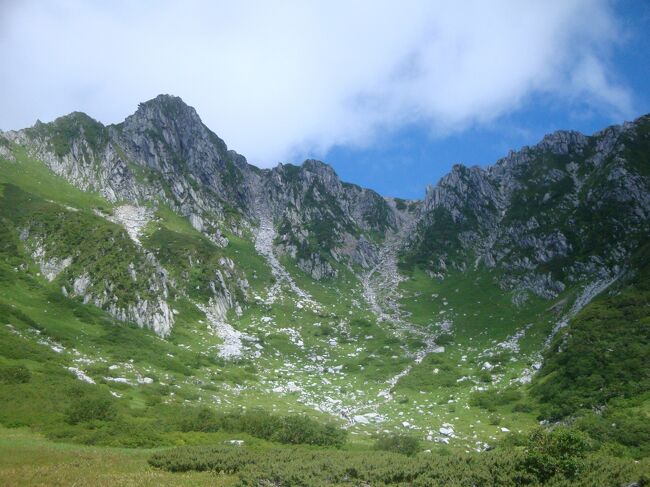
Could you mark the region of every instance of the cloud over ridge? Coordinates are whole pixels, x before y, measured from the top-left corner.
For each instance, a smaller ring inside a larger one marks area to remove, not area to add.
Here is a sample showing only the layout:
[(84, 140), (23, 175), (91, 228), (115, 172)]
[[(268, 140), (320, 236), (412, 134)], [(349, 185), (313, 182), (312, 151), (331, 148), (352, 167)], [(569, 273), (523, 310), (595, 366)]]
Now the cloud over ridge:
[(31, 125), (37, 117), (46, 120), (73, 110), (82, 110), (106, 123), (119, 122), (141, 102), (160, 93), (174, 93), (196, 107), (204, 122), (234, 148), (258, 165), (269, 166), (300, 154), (321, 155), (334, 145), (369, 145), (379, 133), (410, 123), (426, 123), (437, 136), (491, 121), (520, 107), (535, 95), (550, 96), (568, 105), (580, 103), (622, 118), (631, 112), (632, 95), (622, 83), (610, 77), (608, 53), (620, 33), (608, 2), (596, 0), (553, 0), (524, 2), (512, 0), (446, 2), (440, 1), (298, 1), (184, 2), (159, 1), (71, 2), (4, 2), (0, 7), (0, 51), (3, 61), (0, 75), (0, 128), (7, 129)]

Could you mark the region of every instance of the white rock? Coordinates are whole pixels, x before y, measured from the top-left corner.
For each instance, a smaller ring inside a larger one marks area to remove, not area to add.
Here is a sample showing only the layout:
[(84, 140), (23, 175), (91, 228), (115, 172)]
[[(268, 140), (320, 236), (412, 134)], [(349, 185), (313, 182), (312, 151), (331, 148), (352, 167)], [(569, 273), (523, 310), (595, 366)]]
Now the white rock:
[(241, 446), (244, 444), (244, 440), (227, 440), (223, 442), (226, 444), (230, 444), (236, 446)]
[(439, 428), (439, 433), (445, 436), (450, 436), (448, 437), (454, 436), (454, 431), (452, 427), (444, 427), (444, 426)]
[(95, 384), (95, 381), (90, 377), (83, 371), (77, 368), (73, 367), (68, 367), (67, 369), (74, 374), (77, 378), (78, 379), (91, 384)]

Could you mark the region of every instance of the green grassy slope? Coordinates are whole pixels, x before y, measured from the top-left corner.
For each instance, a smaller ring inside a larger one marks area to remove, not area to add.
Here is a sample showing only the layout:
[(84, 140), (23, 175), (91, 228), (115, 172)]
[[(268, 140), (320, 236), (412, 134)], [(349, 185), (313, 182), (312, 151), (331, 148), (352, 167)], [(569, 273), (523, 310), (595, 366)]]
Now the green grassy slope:
[[(163, 204), (155, 204), (155, 218), (147, 226), (140, 241), (186, 291), (169, 295), (176, 322), (171, 334), (163, 340), (149, 330), (115, 320), (106, 311), (60, 292), (70, 275), (83, 268), (108, 277), (120, 300), (149, 292), (148, 283), (130, 278), (128, 263), (134, 263), (137, 274), (147, 274), (149, 263), (122, 227), (97, 214), (111, 215), (116, 206), (97, 195), (76, 190), (17, 147), (13, 147), (18, 162), (0, 160), (0, 423), (9, 427), (29, 427), (45, 436), (0, 428), (0, 451), (15, 450), (0, 461), (0, 481), (12, 485), (34, 485), (37, 473), (23, 458), (31, 454), (41, 466), (46, 484), (93, 483), (219, 485), (251, 484), (274, 475), (286, 484), (328, 482), (319, 472), (328, 471), (342, 484), (375, 479), (365, 464), (374, 465), (385, 484), (458, 485), (491, 477), (497, 468), (507, 471), (507, 482), (529, 471), (515, 468), (526, 454), (525, 439), (541, 420), (577, 415), (574, 426), (590, 436), (589, 461), (600, 475), (634, 482), (646, 464), (634, 464), (628, 457), (645, 458), (650, 440), (645, 422), (648, 415), (648, 252), (638, 252), (636, 277), (621, 282), (616, 294), (604, 295), (578, 315), (553, 342), (541, 374), (530, 389), (527, 380), (547, 337), (580, 289), (569, 288), (553, 302), (532, 298), (522, 307), (513, 306), (511, 293), (502, 291), (486, 269), (450, 274), (443, 280), (433, 279), (415, 265), (400, 286), (402, 308), (417, 328), (403, 331), (398, 323), (380, 322), (366, 307), (356, 271), (340, 266), (337, 280), (314, 281), (287, 259), (282, 262), (300, 287), (309, 293), (316, 305), (285, 291), (274, 303), (265, 302), (266, 290), (274, 282), (268, 264), (256, 253), (250, 235), (227, 235), (229, 246), (220, 248)], [(235, 360), (224, 360), (217, 354), (222, 343), (194, 303), (208, 300), (210, 281), (222, 259), (231, 259), (251, 288), (237, 297), (243, 304), (241, 317), (231, 311), (228, 322), (243, 335), (250, 352)], [(146, 465), (152, 448), (186, 445), (215, 445), (243, 438), (259, 470), (240, 469), (235, 476), (211, 473), (171, 474)], [(417, 450), (433, 450), (436, 459), (378, 455), (372, 448), (377, 434), (406, 434), (421, 441)], [(73, 264), (50, 282), (32, 258), (30, 244), (40, 239), (52, 256), (77, 256)], [(413, 359), (423, 346), (421, 330), (437, 334), (438, 349), (416, 364)], [(295, 443), (297, 450), (281, 450), (286, 457), (274, 472), (269, 452), (281, 443)], [(472, 454), (488, 445), (497, 449), (486, 461)], [(607, 404), (605, 415), (593, 416), (583, 410)], [(438, 431), (445, 424), (453, 425), (454, 435), (448, 438)], [(71, 459), (78, 454), (87, 460), (76, 470)], [(103, 446), (95, 448), (63, 445), (61, 441)], [(126, 451), (107, 447), (136, 448), (130, 460)], [(314, 452), (305, 443), (328, 444)], [(30, 238), (21, 240), (21, 231), (29, 225)], [(346, 422), (361, 415), (368, 421)], [(347, 436), (342, 453), (336, 449)], [(298, 471), (307, 464), (306, 477)]]

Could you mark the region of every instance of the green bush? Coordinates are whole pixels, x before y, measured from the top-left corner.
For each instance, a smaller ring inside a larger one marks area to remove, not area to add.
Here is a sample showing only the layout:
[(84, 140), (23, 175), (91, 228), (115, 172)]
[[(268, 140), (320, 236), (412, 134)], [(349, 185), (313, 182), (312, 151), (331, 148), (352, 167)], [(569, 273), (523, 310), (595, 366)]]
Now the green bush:
[(221, 473), (232, 474), (237, 472), (243, 467), (253, 462), (253, 456), (248, 451), (234, 447), (183, 447), (154, 454), (148, 461), (152, 466), (174, 472), (199, 471), (212, 471)]
[(201, 408), (189, 412), (183, 420), (180, 427), (182, 431), (212, 432), (222, 430), (235, 433), (244, 432), (256, 437), (285, 444), (306, 444), (338, 447), (344, 444), (347, 437), (347, 432), (333, 424), (326, 423), (324, 424), (302, 415), (277, 416), (262, 410), (254, 410), (243, 412), (234, 412), (226, 414), (219, 414), (208, 408)]
[(589, 447), (588, 437), (577, 431), (562, 427), (549, 431), (539, 429), (535, 430), (530, 436), (522, 464), (526, 472), (532, 475), (540, 482), (546, 482), (554, 476), (559, 474), (569, 479), (574, 478), (581, 468), (585, 454)]
[(545, 356), (544, 365), (533, 381), (532, 393), (543, 403), (541, 414), (543, 418), (555, 420), (603, 405), (614, 398), (631, 398), (650, 392), (650, 316), (647, 311), (650, 300), (650, 245), (646, 244), (634, 257), (638, 270), (632, 279), (621, 283), (615, 293), (602, 294), (576, 316), (562, 332), (557, 334)]
[(101, 396), (85, 396), (75, 400), (66, 412), (66, 421), (70, 424), (75, 424), (92, 421), (111, 421), (115, 419), (116, 415), (116, 410), (113, 403), (110, 398)]
[(388, 435), (383, 435), (378, 438), (374, 445), (374, 449), (379, 450), (400, 453), (409, 456), (415, 455), (420, 449), (420, 443), (418, 439), (412, 436), (400, 434), (392, 434)]
[[(232, 483), (244, 486), (291, 486), (314, 487), (349, 486), (373, 486), (456, 487), (465, 486), (498, 487), (522, 485), (564, 487), (583, 487), (628, 485), (635, 481), (641, 485), (649, 465), (647, 460), (638, 463), (601, 456), (585, 456), (581, 473), (570, 478), (564, 477), (564, 470), (572, 476), (571, 469), (559, 469), (558, 474), (544, 482), (525, 470), (526, 454), (518, 448), (500, 449), (482, 453), (468, 453), (456, 452), (452, 455), (438, 454), (421, 454), (408, 457), (400, 453), (381, 451), (347, 451), (308, 447), (276, 447), (270, 450), (230, 446), (198, 446), (177, 448), (155, 453), (148, 461), (152, 466), (174, 472), (207, 471), (235, 474), (239, 478)], [(576, 452), (569, 447), (574, 459)], [(559, 448), (560, 453), (567, 449)]]
[(478, 391), (471, 394), (470, 401), (470, 406), (478, 407), (494, 412), (498, 406), (504, 406), (518, 401), (522, 398), (522, 394), (519, 389), (510, 388), (502, 390), (493, 389), (485, 391)]
[[(575, 423), (575, 427), (586, 433), (592, 438), (602, 444), (609, 445), (610, 449), (615, 448), (620, 455), (628, 454), (636, 458), (650, 457), (650, 422), (647, 416), (634, 409), (628, 409), (616, 409), (612, 411), (607, 410), (600, 414), (589, 414), (578, 419)], [(618, 444), (618, 449), (613, 445)]]
[(531, 404), (524, 402), (522, 403), (518, 403), (513, 406), (512, 410), (513, 412), (530, 413), (534, 410), (534, 408)]

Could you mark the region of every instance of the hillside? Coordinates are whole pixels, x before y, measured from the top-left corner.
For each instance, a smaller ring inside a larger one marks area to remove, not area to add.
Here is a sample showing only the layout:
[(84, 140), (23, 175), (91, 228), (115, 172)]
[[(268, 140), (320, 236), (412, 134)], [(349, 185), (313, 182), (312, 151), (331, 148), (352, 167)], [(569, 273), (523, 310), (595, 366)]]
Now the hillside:
[[(641, 479), (650, 446), (650, 348), (648, 239), (650, 235), (650, 115), (591, 135), (562, 131), (546, 136), (539, 144), (511, 153), (488, 168), (456, 166), (418, 201), (399, 200), (341, 181), (330, 165), (313, 160), (261, 170), (227, 147), (180, 98), (162, 95), (141, 105), (121, 124), (106, 126), (79, 112), (28, 128), (0, 134), (0, 423), (8, 428), (29, 427), (43, 436), (19, 439), (40, 448), (59, 448), (53, 441), (102, 447), (153, 448), (187, 445), (214, 445), (151, 458), (156, 469), (201, 470), (184, 456), (235, 463), (207, 468), (229, 474), (223, 485), (261, 485), (272, 477), (267, 451), (285, 452), (275, 485), (364, 485), (466, 485), (470, 477), (481, 486), (553, 482), (557, 485), (592, 485), (596, 474), (616, 485)], [(541, 434), (551, 446), (563, 430), (578, 445), (575, 456), (591, 466), (579, 482), (562, 466), (547, 477), (534, 464)], [(294, 454), (313, 470), (293, 484)], [(316, 450), (324, 455), (333, 476), (321, 479), (322, 465), (308, 463)], [(18, 484), (7, 472), (0, 461), (0, 480)], [(384, 449), (415, 454), (377, 453), (373, 445)], [(465, 474), (454, 462), (474, 464)], [(377, 462), (375, 478), (367, 462)], [(394, 477), (387, 465), (403, 470)]]

